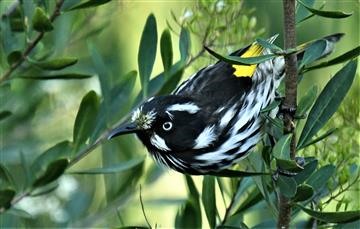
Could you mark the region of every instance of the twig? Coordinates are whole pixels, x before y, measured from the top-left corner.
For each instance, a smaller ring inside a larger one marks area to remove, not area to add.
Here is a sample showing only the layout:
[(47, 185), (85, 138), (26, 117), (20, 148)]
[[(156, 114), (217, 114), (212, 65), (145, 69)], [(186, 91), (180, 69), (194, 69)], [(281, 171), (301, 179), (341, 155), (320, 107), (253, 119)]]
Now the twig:
[[(284, 115), (284, 134), (292, 133), (292, 137), (290, 147), (290, 156), (293, 161), (296, 155), (296, 141), (295, 130), (294, 117), (296, 109), (297, 99), (297, 59), (296, 52), (285, 56), (285, 74), (286, 72), (285, 81), (285, 98), (281, 108), (282, 108)], [(285, 46), (284, 44), (286, 50), (291, 49), (296, 47), (296, 40), (295, 17), (295, 0), (283, 0), (284, 24), (284, 36)], [(283, 229), (289, 228), (291, 217), (291, 204), (289, 199), (283, 195), (280, 195), (279, 202), (279, 213), (277, 227)]]
[(145, 211), (143, 202), (141, 192), (141, 184), (140, 186), (139, 197), (141, 205), (143, 215), (147, 224), (150, 229), (152, 228), (152, 227), (147, 218)]
[[(1, 84), (10, 78), (11, 74), (25, 61), (27, 57), (45, 35), (45, 32), (39, 32), (35, 39), (31, 42), (28, 45), (24, 51), (21, 55), (21, 56), (16, 62), (12, 64), (8, 70), (0, 77), (0, 84)], [(55, 8), (52, 14), (49, 19), (52, 23), (60, 14), (60, 10), (64, 2), (64, 0), (58, 0), (56, 4)]]

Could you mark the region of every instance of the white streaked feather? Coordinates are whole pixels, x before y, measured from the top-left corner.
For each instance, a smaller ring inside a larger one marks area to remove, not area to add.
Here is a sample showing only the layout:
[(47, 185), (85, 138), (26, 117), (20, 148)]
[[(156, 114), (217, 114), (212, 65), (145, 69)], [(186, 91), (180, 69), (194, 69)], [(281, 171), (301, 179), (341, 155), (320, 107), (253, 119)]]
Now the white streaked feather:
[(214, 132), (214, 126), (207, 126), (209, 127), (205, 127), (204, 129), (198, 136), (195, 140), (195, 147), (194, 145), (193, 149), (199, 149), (207, 147), (213, 143), (216, 139), (217, 136), (216, 135)]
[(185, 111), (192, 114), (197, 113), (200, 109), (196, 104), (192, 103), (184, 103), (182, 104), (176, 104), (172, 105), (167, 108), (167, 111)]

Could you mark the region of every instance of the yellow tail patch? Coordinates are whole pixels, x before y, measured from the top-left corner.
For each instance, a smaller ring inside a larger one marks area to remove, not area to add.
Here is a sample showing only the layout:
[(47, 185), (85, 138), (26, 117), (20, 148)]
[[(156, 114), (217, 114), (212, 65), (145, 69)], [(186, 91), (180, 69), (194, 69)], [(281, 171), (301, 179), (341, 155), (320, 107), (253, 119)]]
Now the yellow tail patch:
[[(237, 77), (252, 77), (255, 72), (257, 65), (258, 64), (253, 64), (255, 65), (232, 65), (233, 69), (234, 67), (235, 69), (234, 75)], [(263, 47), (256, 43), (253, 43), (244, 54), (239, 57), (242, 57), (244, 58), (249, 57), (255, 57), (261, 55), (263, 51)]]

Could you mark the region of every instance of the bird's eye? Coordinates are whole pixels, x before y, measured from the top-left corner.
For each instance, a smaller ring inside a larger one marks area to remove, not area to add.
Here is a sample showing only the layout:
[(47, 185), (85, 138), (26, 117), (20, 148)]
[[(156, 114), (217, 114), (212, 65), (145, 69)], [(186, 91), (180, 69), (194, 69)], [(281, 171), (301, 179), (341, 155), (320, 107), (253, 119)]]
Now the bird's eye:
[(166, 131), (172, 130), (171, 129), (173, 125), (171, 122), (165, 122), (164, 124), (163, 122), (162, 128)]

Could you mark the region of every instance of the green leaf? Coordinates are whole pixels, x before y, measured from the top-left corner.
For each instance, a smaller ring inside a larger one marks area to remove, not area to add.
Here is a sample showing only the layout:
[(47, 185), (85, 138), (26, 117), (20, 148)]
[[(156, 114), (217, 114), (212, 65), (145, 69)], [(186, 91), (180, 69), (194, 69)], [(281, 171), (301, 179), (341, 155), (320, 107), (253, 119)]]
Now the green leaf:
[(299, 0), (297, 0), (299, 4), (300, 3), (303, 6), (309, 11), (314, 14), (322, 17), (331, 18), (336, 18), (341, 19), (339, 18), (344, 18), (348, 17), (352, 15), (352, 13), (348, 13), (337, 11), (327, 11), (319, 10), (312, 8), (311, 7), (307, 5), (303, 2)]
[(327, 165), (325, 166), (324, 166), (319, 169), (308, 178), (306, 182), (309, 185), (313, 187), (314, 191), (319, 192), (335, 172), (335, 166), (333, 165)]
[(12, 207), (12, 208), (6, 211), (7, 214), (27, 219), (34, 219), (34, 217), (29, 213), (22, 209), (20, 209)]
[(21, 75), (16, 77), (18, 78), (32, 80), (73, 80), (86, 79), (92, 77), (92, 75), (75, 73), (64, 73), (62, 74), (43, 75)]
[(314, 84), (300, 100), (299, 104), (298, 104), (296, 112), (296, 116), (302, 116), (306, 114), (306, 113), (310, 108), (314, 102), (316, 98), (318, 90), (318, 87), (315, 85)]
[(280, 175), (277, 181), (277, 184), (280, 190), (280, 194), (281, 193), (285, 196), (289, 198), (293, 197), (296, 193), (297, 189), (297, 184), (294, 178)]
[(302, 183), (311, 176), (316, 169), (318, 164), (318, 160), (313, 160), (306, 164), (305, 163), (304, 169), (295, 176), (294, 178), (298, 184), (300, 184)]
[(289, 160), (279, 159), (277, 157), (276, 161), (277, 167), (282, 168), (280, 169), (285, 170), (291, 172), (301, 172), (304, 168), (299, 165), (294, 161), (293, 160)]
[(152, 14), (150, 14), (147, 19), (145, 26), (142, 33), (139, 49), (138, 56), (138, 65), (140, 78), (143, 94), (143, 98), (146, 98), (148, 95), (148, 84), (151, 74), (155, 60), (157, 47), (157, 28), (155, 16)]
[(183, 63), (185, 63), (188, 58), (190, 54), (190, 44), (191, 46), (190, 34), (187, 28), (183, 27), (181, 28), (179, 44), (180, 56), (182, 58), (180, 58)]
[[(184, 66), (183, 62), (177, 62), (176, 64), (172, 66), (168, 74), (166, 74), (169, 75), (167, 80), (165, 76), (165, 81), (160, 89), (157, 94), (158, 95), (166, 95), (172, 92), (176, 87), (180, 81), (184, 71)], [(165, 72), (164, 71), (164, 75), (166, 75)]]
[(318, 220), (323, 222), (330, 223), (345, 223), (355, 221), (360, 219), (360, 212), (359, 210), (355, 211), (337, 212), (328, 212), (316, 211), (305, 207), (299, 204), (296, 205), (299, 207), (305, 212), (309, 215)]
[(3, 182), (8, 185), (13, 186), (15, 184), (14, 181), (14, 180), (10, 172), (6, 167), (6, 166), (0, 163), (0, 185), (1, 183), (3, 187), (5, 185), (1, 182)]
[(80, 146), (80, 145), (84, 144), (91, 135), (96, 123), (96, 117), (98, 113), (99, 107), (99, 99), (95, 91), (89, 91), (83, 98), (80, 105), (75, 121), (73, 132), (73, 141), (76, 146)]
[(305, 68), (303, 72), (307, 72), (316, 69), (330, 66), (338, 64), (355, 58), (360, 55), (360, 46), (357, 47), (339, 56), (328, 61), (323, 62), (319, 64)]
[(47, 167), (44, 173), (35, 180), (32, 186), (34, 187), (38, 187), (46, 185), (54, 181), (60, 177), (65, 171), (69, 163), (69, 160), (67, 159), (60, 159), (50, 163)]
[(37, 62), (31, 61), (33, 64), (45, 70), (60, 70), (73, 65), (77, 63), (78, 59), (70, 57), (65, 57), (67, 58), (60, 58), (42, 62)]
[[(173, 57), (172, 44), (170, 31), (167, 29), (165, 30), (164, 30), (161, 36), (160, 43), (160, 48), (163, 66), (164, 68), (165, 75), (167, 75), (166, 73), (169, 72), (170, 69), (173, 61)], [(166, 76), (164, 77), (167, 78)]]
[(204, 176), (203, 182), (202, 195), (202, 200), (205, 211), (209, 224), (211, 228), (215, 228), (216, 224), (216, 205), (215, 186), (215, 177), (213, 176)]
[[(92, 42), (87, 42), (89, 52), (91, 56), (92, 61), (94, 65), (94, 68), (98, 76), (100, 84), (101, 92), (103, 99), (101, 106), (100, 113), (103, 113), (100, 122), (105, 122), (103, 123), (107, 124), (109, 120), (111, 115), (110, 111), (111, 99), (112, 101), (111, 92), (111, 84), (112, 76), (110, 73), (109, 69), (101, 55), (96, 47)], [(98, 125), (100, 125), (99, 122)]]
[[(306, 9), (303, 5), (299, 4), (297, 4), (296, 7), (296, 22), (297, 24), (307, 19), (311, 15), (310, 11)], [(316, 0), (303, 0), (303, 1), (307, 6), (312, 7), (314, 5), (315, 1)]]
[(301, 146), (301, 148), (297, 147), (297, 150), (301, 149), (314, 144), (328, 137), (334, 133), (334, 132), (338, 130), (337, 128), (332, 128), (320, 136), (316, 138), (315, 139), (308, 142)]
[(135, 167), (140, 164), (144, 162), (145, 158), (146, 157), (142, 157), (140, 158), (136, 158), (122, 163), (118, 163), (115, 165), (102, 168), (95, 168), (86, 170), (70, 172), (73, 174), (86, 174), (90, 175), (105, 174), (110, 174), (123, 172)]
[(111, 1), (112, 0), (88, 0), (88, 1), (81, 3), (73, 7), (70, 7), (72, 8), (65, 10), (68, 11), (76, 10), (80, 9), (84, 9), (88, 8), (95, 7), (105, 4)]
[(306, 65), (310, 64), (316, 60), (317, 60), (322, 57), (327, 47), (327, 41), (323, 39), (322, 40), (318, 40), (312, 43), (311, 44), (308, 48), (305, 49), (304, 55), (300, 64), (299, 69), (301, 69)]
[(295, 195), (292, 199), (292, 201), (297, 202), (304, 201), (309, 199), (314, 195), (314, 191), (312, 187), (310, 185), (304, 184), (302, 184), (297, 187), (297, 191)]
[(7, 118), (12, 115), (12, 112), (10, 111), (4, 110), (6, 111), (0, 111), (0, 121), (1, 121)]
[(335, 75), (327, 84), (319, 96), (311, 110), (309, 116), (307, 120), (300, 136), (299, 141), (298, 147), (300, 148), (314, 136), (326, 123), (336, 111), (346, 94), (350, 88), (354, 79), (357, 66), (357, 61), (351, 61), (345, 66), (335, 74)]
[(7, 209), (11, 207), (11, 202), (14, 197), (16, 193), (13, 189), (2, 189), (4, 190), (0, 190), (0, 208), (4, 208)]
[(209, 172), (208, 175), (211, 175), (219, 177), (228, 177), (232, 178), (237, 177), (242, 177), (257, 176), (270, 175), (270, 173), (256, 172), (249, 172), (234, 170), (224, 169), (226, 170), (223, 170), (215, 172)]
[(32, 25), (33, 29), (39, 32), (47, 32), (53, 30), (53, 27), (51, 22), (49, 18), (43, 9), (39, 7), (38, 6), (35, 10), (35, 12), (32, 19)]
[(11, 65), (15, 63), (21, 59), (22, 57), (22, 52), (17, 50), (12, 52), (7, 56), (7, 58), (8, 64)]
[(36, 158), (31, 166), (30, 170), (33, 175), (34, 173), (35, 179), (40, 177), (46, 169), (47, 166), (52, 162), (62, 158), (66, 158), (70, 157), (72, 150), (72, 146), (70, 142), (68, 141), (63, 141), (48, 149), (38, 157)]
[(219, 54), (207, 47), (204, 48), (212, 55), (218, 59), (221, 60), (230, 64), (243, 65), (247, 65), (258, 64), (266, 61), (272, 59), (278, 55), (272, 54), (268, 54), (255, 57), (251, 57), (245, 58), (234, 56), (223, 56)]
[(282, 136), (276, 143), (273, 149), (272, 153), (274, 156), (275, 157), (279, 159), (290, 160), (290, 146), (292, 135), (293, 134), (289, 134)]
[[(282, 52), (283, 50), (279, 47), (274, 44), (269, 42), (266, 40), (261, 38), (257, 38), (256, 41), (259, 44), (266, 49), (268, 49), (272, 51), (273, 53)], [(277, 37), (278, 35), (279, 34), (275, 35)]]
[(271, 111), (275, 108), (279, 106), (281, 102), (280, 100), (274, 100), (274, 101), (260, 111), (260, 112), (265, 113)]
[(179, 210), (176, 216), (175, 223), (175, 227), (178, 228), (201, 228), (202, 221), (201, 218), (201, 212), (199, 200), (199, 194), (195, 186), (194, 182), (190, 176), (187, 175), (185, 176), (189, 193), (189, 195), (188, 199), (183, 207), (179, 209)]
[(185, 204), (179, 210), (176, 216), (175, 221), (175, 228), (201, 228), (201, 215), (199, 215), (199, 206), (192, 201), (188, 200), (187, 200)]

